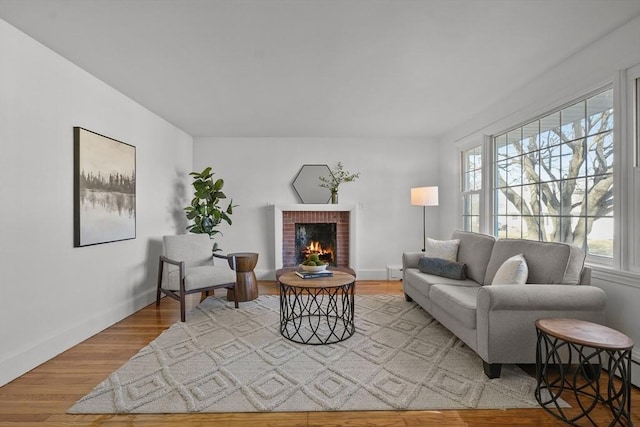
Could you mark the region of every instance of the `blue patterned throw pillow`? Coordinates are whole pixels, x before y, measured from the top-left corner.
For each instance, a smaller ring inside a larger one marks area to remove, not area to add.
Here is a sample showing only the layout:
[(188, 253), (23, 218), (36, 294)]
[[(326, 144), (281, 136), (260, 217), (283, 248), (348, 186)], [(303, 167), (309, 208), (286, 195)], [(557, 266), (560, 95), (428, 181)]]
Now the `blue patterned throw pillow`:
[(421, 272), (448, 278), (457, 279), (461, 280), (466, 278), (466, 264), (445, 260), (446, 259), (427, 257), (421, 257), (419, 260), (418, 267)]

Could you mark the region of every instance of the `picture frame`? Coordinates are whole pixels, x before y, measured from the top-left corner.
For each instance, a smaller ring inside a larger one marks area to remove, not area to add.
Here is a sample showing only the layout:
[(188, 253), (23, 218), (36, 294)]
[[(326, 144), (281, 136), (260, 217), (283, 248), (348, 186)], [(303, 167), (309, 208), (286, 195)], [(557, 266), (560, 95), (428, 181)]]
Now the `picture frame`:
[(136, 147), (80, 127), (74, 127), (74, 248), (132, 239), (136, 237)]

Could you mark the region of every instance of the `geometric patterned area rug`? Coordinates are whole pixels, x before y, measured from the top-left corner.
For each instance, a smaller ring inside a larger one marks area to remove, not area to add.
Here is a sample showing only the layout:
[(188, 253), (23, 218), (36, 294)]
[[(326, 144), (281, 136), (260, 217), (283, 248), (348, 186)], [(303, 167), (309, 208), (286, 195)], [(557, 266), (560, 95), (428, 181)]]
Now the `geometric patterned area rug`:
[(69, 409), (68, 413), (178, 413), (201, 412), (333, 411), (376, 410), (425, 410), (479, 408), (539, 408), (534, 397), (535, 380), (514, 365), (504, 365), (499, 379), (489, 379), (484, 375), (481, 360), (477, 355), (415, 303), (405, 301), (403, 295), (355, 295), (356, 331), (353, 336), (340, 343), (325, 345), (296, 344), (282, 337), (279, 331), (279, 296), (261, 296), (255, 300), (241, 303), (239, 310), (225, 299), (209, 297), (187, 315), (187, 323), (177, 322)]

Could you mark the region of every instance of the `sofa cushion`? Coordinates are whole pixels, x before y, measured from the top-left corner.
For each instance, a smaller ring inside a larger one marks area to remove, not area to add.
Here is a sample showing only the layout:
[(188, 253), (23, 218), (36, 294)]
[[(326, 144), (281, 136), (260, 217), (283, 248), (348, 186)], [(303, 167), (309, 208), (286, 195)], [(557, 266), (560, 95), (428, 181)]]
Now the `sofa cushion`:
[(419, 261), (418, 268), (421, 272), (454, 279), (466, 279), (465, 268), (465, 264), (450, 261), (439, 258), (423, 257)]
[(487, 268), (484, 284), (491, 283), (500, 266), (509, 258), (516, 254), (523, 254), (527, 262), (529, 271), (527, 283), (538, 284), (578, 284), (580, 280), (580, 275), (584, 264), (585, 254), (581, 249), (564, 243), (544, 242), (520, 239), (498, 239), (494, 245)]
[(493, 279), (491, 285), (511, 284), (526, 284), (528, 276), (528, 268), (526, 260), (522, 254), (518, 254), (508, 259), (500, 266)]
[(435, 258), (439, 258), (454, 262), (457, 261), (457, 255), (460, 241), (456, 239), (453, 240), (441, 241), (428, 238), (427, 239), (425, 251), (425, 256)]
[(487, 268), (496, 239), (492, 236), (477, 233), (462, 231), (455, 231), (452, 235), (452, 239), (456, 239), (460, 241), (457, 262), (466, 264), (466, 274), (467, 278), (471, 279), (478, 283), (482, 284), (485, 278)]
[(467, 327), (472, 329), (476, 329), (476, 308), (477, 294), (481, 286), (477, 284), (474, 286), (454, 286), (443, 284), (432, 285), (429, 296), (433, 304), (436, 304), (446, 310)]

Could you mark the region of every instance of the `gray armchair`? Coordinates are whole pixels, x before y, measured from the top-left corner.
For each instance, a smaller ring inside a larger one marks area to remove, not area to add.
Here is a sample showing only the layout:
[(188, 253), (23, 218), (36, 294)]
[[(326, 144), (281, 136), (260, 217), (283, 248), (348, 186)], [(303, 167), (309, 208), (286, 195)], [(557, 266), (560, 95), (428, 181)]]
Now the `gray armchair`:
[[(208, 295), (209, 291), (219, 288), (233, 289), (235, 298), (235, 308), (238, 308), (238, 293), (236, 289), (236, 259), (232, 256), (219, 255), (212, 252), (212, 242), (207, 234), (192, 234), (188, 235), (163, 236), (163, 254), (159, 259), (156, 307), (160, 302), (161, 295), (164, 294), (180, 302), (181, 321), (185, 322), (185, 298), (188, 294), (204, 292)], [(224, 264), (214, 265), (214, 258), (225, 259)]]

